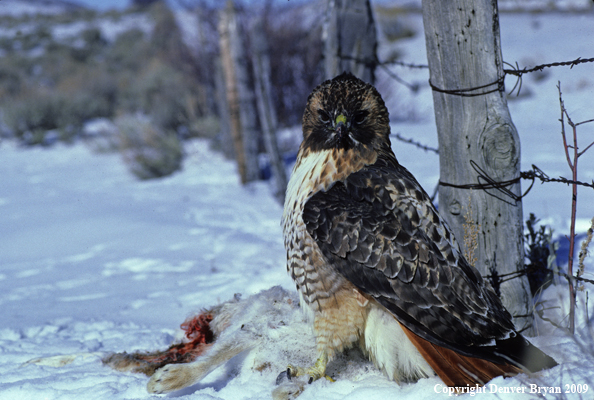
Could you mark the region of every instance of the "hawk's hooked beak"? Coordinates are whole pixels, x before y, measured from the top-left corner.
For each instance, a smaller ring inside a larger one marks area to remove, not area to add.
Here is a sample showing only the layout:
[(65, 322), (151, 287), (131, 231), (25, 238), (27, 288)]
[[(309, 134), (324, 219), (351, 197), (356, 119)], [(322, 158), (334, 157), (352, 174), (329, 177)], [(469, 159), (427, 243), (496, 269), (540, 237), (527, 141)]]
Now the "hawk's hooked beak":
[(342, 114), (338, 115), (335, 121), (335, 130), (338, 137), (342, 139), (343, 138), (347, 135), (348, 130), (347, 121), (346, 117)]

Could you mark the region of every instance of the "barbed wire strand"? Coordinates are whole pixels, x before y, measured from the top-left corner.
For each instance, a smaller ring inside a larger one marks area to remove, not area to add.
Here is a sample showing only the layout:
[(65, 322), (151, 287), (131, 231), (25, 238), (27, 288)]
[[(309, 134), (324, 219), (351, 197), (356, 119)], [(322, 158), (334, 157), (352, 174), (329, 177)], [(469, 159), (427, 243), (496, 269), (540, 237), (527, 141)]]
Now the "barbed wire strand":
[[(504, 181), (497, 181), (488, 175), (479, 165), (471, 159), (470, 164), (477, 174), (477, 179), (478, 183), (474, 184), (453, 184), (439, 180), (439, 185), (461, 189), (474, 189), (485, 190), (487, 194), (497, 198), (509, 204), (514, 205), (529, 193), (537, 179), (542, 183), (549, 182), (553, 182), (569, 184), (575, 184), (581, 186), (589, 187), (594, 189), (594, 181), (591, 183), (571, 180), (563, 177), (555, 178), (550, 177), (534, 164), (532, 166), (532, 170), (521, 172), (519, 177)], [(520, 181), (522, 179), (533, 181), (523, 194), (518, 195), (509, 190), (508, 187)], [(497, 196), (493, 193), (486, 191), (489, 189), (494, 189), (512, 199), (514, 203), (508, 201)], [(487, 182), (482, 183), (481, 181)]]
[(560, 62), (555, 62), (547, 64), (543, 64), (530, 68), (516, 69), (503, 69), (504, 73), (512, 75), (520, 76), (524, 74), (529, 73), (541, 71), (545, 68), (548, 68), (560, 66), (570, 66), (570, 69), (579, 64), (594, 62), (594, 58), (590, 58), (584, 59), (579, 56), (576, 60)]
[(398, 140), (405, 143), (413, 145), (425, 151), (430, 151), (436, 153), (434, 154), (439, 154), (439, 150), (420, 143), (410, 138), (406, 138), (404, 137), (399, 133), (391, 134), (391, 136), (393, 136)]
[[(519, 69), (517, 62), (515, 66), (505, 61), (504, 64), (509, 65), (511, 69), (503, 69), (504, 75), (493, 82), (487, 84), (469, 88), (459, 89), (446, 89), (438, 87), (429, 80), (429, 84), (432, 89), (439, 92), (466, 97), (479, 96), (503, 90), (503, 84), (505, 75), (513, 75), (519, 77), (511, 92), (518, 88), (518, 96), (522, 85), (522, 75), (534, 72), (539, 72), (546, 68), (565, 66), (572, 68), (577, 65), (581, 64), (594, 62), (594, 58), (586, 58), (578, 57), (576, 60), (555, 62), (537, 65), (531, 68), (527, 68)], [(429, 65), (410, 63), (395, 60), (382, 62), (377, 57), (365, 59), (339, 54), (339, 59), (354, 61), (363, 64), (382, 68), (391, 78), (407, 87), (414, 92), (418, 91), (419, 85), (410, 83), (406, 81), (389, 69), (388, 66), (398, 66), (413, 69), (428, 69)], [(477, 93), (471, 93), (495, 85), (497, 85), (496, 88)]]
[[(519, 177), (503, 181), (498, 181), (491, 177), (472, 159), (469, 164), (477, 174), (477, 179), (478, 183), (462, 184), (457, 184), (441, 181), (437, 182), (439, 186), (445, 186), (460, 189), (477, 189), (481, 190), (494, 189), (504, 194), (515, 202), (519, 201), (528, 194), (537, 180), (543, 183), (551, 182), (562, 183), (569, 185), (574, 184), (594, 189), (594, 179), (591, 183), (571, 180), (563, 177), (553, 178), (550, 177), (536, 165), (532, 164), (532, 169), (527, 171), (521, 171)], [(418, 142), (410, 138), (405, 138), (399, 132), (391, 135), (400, 141), (412, 145), (425, 151), (430, 151), (439, 154), (439, 150)], [(522, 179), (532, 181), (530, 185), (523, 194), (517, 195), (506, 188), (518, 182)], [(494, 196), (494, 193), (487, 193)], [(507, 202), (505, 199), (500, 199)]]
[(569, 281), (572, 280), (583, 282), (591, 284), (594, 284), (594, 280), (582, 277), (583, 276), (573, 276), (573, 277), (562, 271), (550, 269), (542, 267), (531, 265), (530, 268), (526, 267), (518, 271), (502, 274), (492, 274), (482, 276), (487, 279), (496, 278), (500, 284), (501, 283), (526, 275), (534, 271), (541, 271), (550, 272), (566, 279)]
[[(502, 91), (504, 86), (504, 75), (495, 81), (487, 84), (482, 85), (469, 88), (459, 89), (443, 89), (435, 85), (429, 79), (429, 84), (432, 90), (442, 93), (464, 97), (472, 97), (485, 95), (491, 93)], [(487, 88), (494, 85), (498, 85), (491, 89), (478, 92), (474, 93), (476, 91)]]

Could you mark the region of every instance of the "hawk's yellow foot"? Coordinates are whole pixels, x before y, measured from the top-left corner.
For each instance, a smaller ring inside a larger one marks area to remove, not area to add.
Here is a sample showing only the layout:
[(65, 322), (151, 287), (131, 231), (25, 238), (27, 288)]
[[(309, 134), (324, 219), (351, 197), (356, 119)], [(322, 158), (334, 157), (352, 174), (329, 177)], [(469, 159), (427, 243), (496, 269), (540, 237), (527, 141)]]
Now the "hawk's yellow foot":
[(334, 379), (327, 375), (325, 372), (328, 361), (328, 356), (324, 353), (319, 357), (314, 365), (308, 368), (297, 367), (289, 365), (287, 369), (287, 376), (288, 378), (300, 376), (309, 376), (310, 378), (308, 384), (323, 377), (332, 382), (334, 382)]

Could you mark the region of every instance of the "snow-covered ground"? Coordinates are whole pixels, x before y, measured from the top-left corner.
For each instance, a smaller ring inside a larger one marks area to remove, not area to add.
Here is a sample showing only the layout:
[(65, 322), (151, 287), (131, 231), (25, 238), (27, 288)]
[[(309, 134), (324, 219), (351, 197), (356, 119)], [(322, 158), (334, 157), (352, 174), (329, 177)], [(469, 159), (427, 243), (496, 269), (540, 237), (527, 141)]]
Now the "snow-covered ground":
[[(283, 244), (279, 222), (282, 210), (265, 182), (241, 187), (233, 164), (210, 150), (204, 141), (189, 142), (183, 171), (164, 179), (139, 183), (127, 171), (117, 154), (93, 154), (83, 143), (25, 150), (6, 140), (0, 146), (0, 399), (127, 399), (154, 398), (145, 390), (146, 376), (120, 373), (102, 366), (97, 356), (81, 358), (63, 368), (21, 364), (33, 358), (72, 353), (153, 350), (168, 347), (186, 316), (242, 293), (245, 297), (278, 284), (291, 291), (294, 286), (285, 273)], [(544, 78), (524, 77), (523, 97), (509, 101), (510, 110), (521, 137), (523, 171), (533, 162), (551, 176), (569, 176), (560, 138), (557, 80), (561, 81), (566, 106), (576, 122), (594, 117), (594, 66), (587, 65), (549, 70)], [(518, 61), (522, 66), (594, 56), (594, 15), (504, 14), (501, 20), (503, 55), (508, 62)], [(591, 398), (594, 391), (593, 347), (587, 324), (587, 287), (580, 295), (577, 342), (542, 320), (538, 328), (545, 334), (533, 341), (563, 365), (535, 377), (497, 378), (476, 398), (532, 399), (530, 383), (572, 391), (589, 384), (587, 394), (563, 393), (543, 398)], [(438, 378), (400, 386), (387, 380), (355, 351), (339, 359), (335, 383), (320, 380), (307, 387), (299, 399), (430, 399), (446, 397)], [(285, 365), (282, 347), (277, 358), (271, 351), (269, 368), (254, 370), (248, 355), (218, 370), (198, 385), (170, 396), (192, 399), (269, 399), (276, 376)], [(565, 184), (537, 184), (524, 201), (524, 213), (534, 212), (560, 234), (567, 234), (571, 191)], [(393, 123), (393, 131), (436, 147), (430, 92), (426, 87), (413, 97), (400, 87), (387, 102), (394, 116), (403, 97), (417, 109), (419, 123)], [(396, 141), (393, 146), (400, 162), (409, 168), (430, 193), (438, 179), (437, 156)], [(578, 198), (579, 231), (583, 233), (594, 213), (594, 190), (580, 187)], [(425, 64), (422, 34), (399, 45), (406, 61)], [(568, 309), (559, 298), (566, 298), (565, 287), (547, 289), (544, 298), (562, 306), (548, 315), (559, 319)], [(587, 181), (594, 179), (594, 148), (580, 159), (580, 180)], [(580, 142), (584, 146), (594, 140), (594, 124), (579, 127)], [(402, 71), (403, 78), (427, 82), (422, 71)], [(508, 394), (518, 388), (526, 388), (525, 394)], [(420, 27), (420, 15), (410, 23)], [(488, 393), (497, 388), (509, 393)], [(514, 82), (508, 77), (508, 89)], [(591, 258), (587, 268), (594, 268)]]

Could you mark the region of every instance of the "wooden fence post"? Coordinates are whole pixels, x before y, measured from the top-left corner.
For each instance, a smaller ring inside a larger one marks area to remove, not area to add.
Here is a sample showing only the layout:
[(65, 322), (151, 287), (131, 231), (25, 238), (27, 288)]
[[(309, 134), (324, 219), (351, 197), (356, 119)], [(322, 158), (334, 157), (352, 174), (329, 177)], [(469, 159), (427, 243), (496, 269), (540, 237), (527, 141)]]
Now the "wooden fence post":
[[(486, 183), (471, 165), (471, 161), (495, 181), (503, 181), (518, 178), (520, 173), (520, 141), (508, 110), (503, 83), (503, 64), (500, 47), (499, 20), (496, 2), (491, 0), (422, 0), (423, 18), (440, 151), (440, 180), (454, 185)], [(465, 224), (477, 228), (475, 256), (477, 269), (484, 275), (514, 273), (524, 269), (522, 202), (513, 199), (497, 189), (467, 190), (441, 185), (439, 192), (439, 209), (450, 225), (459, 241), (463, 241)], [(515, 318), (516, 327), (521, 330), (530, 326), (532, 322), (530, 290), (526, 275), (501, 283), (500, 290), (503, 303)], [(515, 195), (521, 195), (520, 181), (506, 187)], [(464, 219), (471, 207), (473, 213), (472, 217)]]

